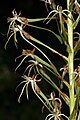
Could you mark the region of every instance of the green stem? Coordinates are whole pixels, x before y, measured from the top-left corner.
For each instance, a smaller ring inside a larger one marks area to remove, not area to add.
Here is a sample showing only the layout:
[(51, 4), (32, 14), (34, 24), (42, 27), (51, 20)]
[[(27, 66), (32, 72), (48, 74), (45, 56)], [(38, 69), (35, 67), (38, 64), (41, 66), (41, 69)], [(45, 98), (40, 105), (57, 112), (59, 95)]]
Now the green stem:
[[(74, 100), (74, 77), (73, 79), (74, 75), (73, 76), (74, 68), (74, 57), (73, 44), (73, 24), (71, 19), (69, 19), (73, 17), (72, 16), (71, 11), (68, 15), (68, 24), (67, 22), (68, 30), (68, 42), (71, 49), (68, 53), (68, 58), (69, 72), (69, 79), (70, 87), (69, 91), (70, 99), (70, 105), (69, 103), (70, 109), (70, 115), (71, 115), (74, 108), (75, 101)], [(70, 12), (70, 6), (69, 8), (70, 4), (70, 0), (67, 0), (67, 7)], [(74, 117), (73, 120), (75, 120)]]

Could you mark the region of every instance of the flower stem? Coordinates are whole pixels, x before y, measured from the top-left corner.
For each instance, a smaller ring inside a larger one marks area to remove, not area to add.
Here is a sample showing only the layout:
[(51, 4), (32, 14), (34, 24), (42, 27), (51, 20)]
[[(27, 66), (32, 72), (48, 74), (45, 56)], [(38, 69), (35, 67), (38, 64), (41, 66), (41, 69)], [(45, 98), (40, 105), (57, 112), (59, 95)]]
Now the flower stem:
[[(68, 53), (68, 58), (69, 72), (69, 76), (70, 90), (69, 88), (70, 102), (69, 106), (70, 108), (70, 116), (72, 114), (74, 107), (75, 102), (74, 99), (74, 75), (72, 74), (74, 71), (74, 56), (73, 43), (73, 24), (71, 19), (69, 19), (73, 17), (72, 16), (71, 11), (68, 15), (68, 20), (67, 18), (68, 22), (67, 24), (68, 30), (68, 42), (70, 47), (70, 51)], [(69, 3), (70, 5), (70, 0), (67, 0), (67, 8), (70, 12), (71, 10), (70, 11), (70, 6)], [(74, 117), (73, 120), (75, 120)]]

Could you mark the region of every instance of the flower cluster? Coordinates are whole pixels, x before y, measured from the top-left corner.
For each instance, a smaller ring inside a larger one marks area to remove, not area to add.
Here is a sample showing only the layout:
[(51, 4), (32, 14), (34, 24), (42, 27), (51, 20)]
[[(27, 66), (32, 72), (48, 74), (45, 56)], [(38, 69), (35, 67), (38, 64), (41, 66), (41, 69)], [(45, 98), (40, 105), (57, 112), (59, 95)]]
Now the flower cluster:
[(62, 10), (62, 6), (59, 6), (58, 4), (57, 9), (52, 10), (48, 15), (45, 20), (47, 20), (52, 13), (53, 13), (52, 17), (50, 19), (47, 23), (49, 23), (51, 19), (52, 19), (58, 14), (59, 14), (60, 22), (62, 22), (62, 14), (65, 16), (67, 16), (65, 12), (71, 13), (70, 12), (70, 11), (66, 9)]
[(20, 63), (19, 64), (16, 69), (17, 70), (25, 60), (25, 59), (29, 57), (34, 58), (34, 54), (35, 48), (32, 50), (27, 50), (29, 49), (25, 50), (23, 48), (22, 53), (20, 56), (16, 57), (15, 61), (15, 63), (17, 59), (23, 56), (24, 56)]
[[(30, 35), (22, 29), (25, 28), (26, 25), (28, 25), (28, 21), (27, 18), (23, 17), (20, 17), (21, 13), (21, 11), (18, 15), (17, 12), (16, 13), (15, 8), (12, 12), (13, 17), (11, 19), (9, 16), (8, 20), (9, 24), (10, 22), (8, 31), (7, 35), (8, 39), (5, 45), (5, 50), (6, 48), (6, 47), (12, 36), (14, 36), (14, 42), (16, 47), (17, 47), (17, 43), (18, 43), (16, 36), (16, 33), (19, 32), (20, 32), (20, 35), (24, 38), (25, 35), (26, 39), (30, 39)], [(19, 24), (17, 24), (18, 21)], [(24, 34), (24, 35), (23, 36), (23, 34)]]
[[(27, 50), (25, 50), (24, 49), (22, 50), (22, 55), (18, 56), (15, 60), (15, 63), (17, 59), (19, 59), (19, 58), (23, 57), (23, 58), (19, 64), (16, 68), (15, 70), (17, 70), (22, 64), (25, 61), (26, 63), (29, 63), (24, 71), (24, 74), (27, 72), (29, 77), (30, 76), (33, 69), (33, 71), (36, 74), (38, 73), (39, 74), (40, 69), (43, 69), (43, 65), (37, 61), (37, 59), (35, 58), (34, 51), (35, 51), (35, 48), (33, 50), (29, 50), (27, 49)], [(29, 58), (27, 59), (27, 58)], [(26, 61), (27, 60), (27, 61)]]
[(63, 116), (67, 119), (69, 118), (65, 115), (61, 113), (62, 101), (61, 102), (60, 98), (56, 98), (55, 95), (54, 91), (53, 93), (52, 91), (50, 95), (49, 101), (51, 101), (54, 108), (53, 111), (53, 113), (46, 115), (48, 116), (44, 119), (47, 120), (52, 120), (50, 119), (54, 118), (54, 120), (62, 120), (62, 116)]

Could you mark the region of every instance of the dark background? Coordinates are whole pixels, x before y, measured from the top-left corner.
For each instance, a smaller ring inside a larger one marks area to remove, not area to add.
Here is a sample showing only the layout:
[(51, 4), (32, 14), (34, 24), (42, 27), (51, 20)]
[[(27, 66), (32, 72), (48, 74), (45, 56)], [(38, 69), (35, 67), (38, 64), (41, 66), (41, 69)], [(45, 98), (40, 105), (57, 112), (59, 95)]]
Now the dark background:
[[(15, 69), (18, 64), (19, 63), (15, 63), (15, 57), (16, 57), (21, 54), (22, 49), (25, 48), (31, 48), (32, 50), (32, 46), (31, 46), (26, 43), (26, 44), (22, 41), (20, 41), (18, 46), (18, 50), (15, 48), (14, 43), (12, 38), (11, 40), (13, 41), (10, 41), (7, 47), (7, 50), (4, 49), (4, 46), (7, 40), (6, 34), (8, 29), (8, 27), (7, 18), (11, 16), (11, 13), (14, 8), (15, 8), (17, 12), (21, 11), (23, 16), (27, 18), (39, 18), (46, 17), (48, 13), (47, 12), (44, 3), (39, 0), (12, 0), (1, 0), (0, 3), (0, 120), (40, 120), (44, 120), (46, 116), (48, 113), (46, 109), (44, 109), (44, 113), (41, 112), (43, 104), (42, 106), (42, 104), (34, 94), (31, 89), (31, 86), (29, 89), (29, 101), (26, 100), (26, 98), (25, 91), (21, 99), (21, 103), (19, 104), (17, 100), (20, 93), (21, 89), (17, 89), (19, 90), (16, 92), (15, 91), (16, 86), (21, 82), (21, 77), (20, 77), (22, 73), (22, 68), (19, 69), (19, 71), (15, 72)], [(27, 29), (29, 30), (30, 34), (37, 38), (41, 40), (45, 43), (53, 47), (60, 52), (61, 52), (66, 55), (65, 51), (66, 49), (64, 45), (60, 45), (60, 44), (56, 38), (50, 33), (46, 33), (45, 31), (42, 31), (31, 28)], [(44, 51), (51, 59), (58, 69), (64, 64), (65, 64), (63, 60), (55, 54), (53, 56), (52, 53), (50, 51), (46, 50), (42, 47), (41, 47)], [(54, 89), (45, 82), (43, 82), (41, 87), (43, 90), (45, 94), (50, 94), (53, 90)], [(52, 24), (46, 25), (41, 22), (37, 22), (32, 24), (44, 27), (47, 27), (53, 30), (54, 28), (55, 32), (57, 32), (56, 25)], [(63, 4), (65, 8), (65, 4), (61, 2), (63, 0), (59, 0), (59, 2), (57, 2), (58, 0), (56, 2), (56, 3), (61, 5)], [(58, 82), (56, 78), (54, 76), (54, 80)], [(37, 51), (36, 53), (41, 56)], [(62, 111), (65, 112), (65, 109)], [(66, 111), (67, 115), (69, 114)], [(53, 40), (54, 38), (54, 42)]]

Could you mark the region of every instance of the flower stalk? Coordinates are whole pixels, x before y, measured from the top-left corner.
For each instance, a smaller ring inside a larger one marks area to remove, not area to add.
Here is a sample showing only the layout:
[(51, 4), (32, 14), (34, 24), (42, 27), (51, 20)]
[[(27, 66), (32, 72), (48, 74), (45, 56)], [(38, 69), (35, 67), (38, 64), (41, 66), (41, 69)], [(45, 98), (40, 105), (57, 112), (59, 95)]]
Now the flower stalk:
[[(72, 114), (74, 107), (75, 102), (74, 99), (74, 74), (72, 74), (74, 71), (74, 57), (73, 44), (73, 27), (72, 16), (71, 11), (68, 15), (68, 19), (67, 17), (68, 23), (67, 22), (68, 32), (68, 41), (70, 48), (70, 50), (68, 52), (68, 58), (69, 72), (69, 79), (70, 87), (69, 91), (70, 101), (69, 105), (70, 109), (70, 116)], [(67, 8), (70, 12), (70, 0), (67, 0)], [(74, 120), (74, 118), (72, 119)], [(71, 19), (70, 20), (70, 18), (71, 18)]]

